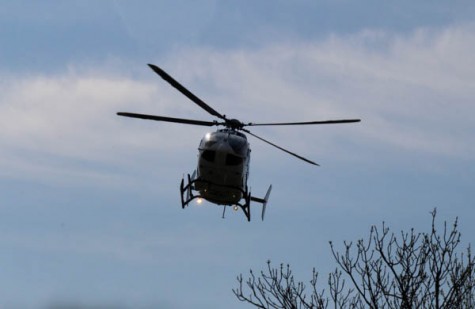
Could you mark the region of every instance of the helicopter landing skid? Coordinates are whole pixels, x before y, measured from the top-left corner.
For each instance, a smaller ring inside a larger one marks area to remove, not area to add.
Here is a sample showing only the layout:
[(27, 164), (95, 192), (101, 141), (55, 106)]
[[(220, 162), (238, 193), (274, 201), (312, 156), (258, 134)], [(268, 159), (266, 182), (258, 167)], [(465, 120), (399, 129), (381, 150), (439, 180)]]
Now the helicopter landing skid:
[[(233, 187), (228, 187), (234, 189), (239, 189), (243, 195), (242, 199), (244, 203), (224, 204), (223, 217), (224, 218), (225, 211), (227, 206), (231, 206), (238, 207), (242, 209), (248, 221), (250, 221), (251, 214), (250, 209), (250, 205), (251, 201), (257, 202), (262, 204), (262, 208), (261, 219), (264, 220), (264, 218), (267, 202), (273, 185), (270, 185), (264, 198), (259, 198), (252, 196), (249, 191), (245, 191), (239, 188)], [(188, 206), (190, 202), (196, 199), (201, 198), (206, 198), (199, 194), (195, 194), (194, 184), (198, 181), (203, 182), (216, 186), (216, 184), (204, 181), (201, 179), (195, 178), (196, 173), (195, 171), (191, 177), (189, 173), (187, 176), (187, 183), (185, 186), (185, 178), (182, 178), (180, 185), (180, 193), (182, 208), (183, 209)]]

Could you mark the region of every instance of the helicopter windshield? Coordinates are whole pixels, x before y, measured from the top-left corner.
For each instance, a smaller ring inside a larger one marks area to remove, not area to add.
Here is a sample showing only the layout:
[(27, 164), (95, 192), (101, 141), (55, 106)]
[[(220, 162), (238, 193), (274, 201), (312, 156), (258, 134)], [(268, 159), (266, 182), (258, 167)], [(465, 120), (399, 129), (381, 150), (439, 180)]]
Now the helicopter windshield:
[(245, 135), (239, 132), (224, 130), (219, 130), (218, 132), (212, 133), (207, 133), (203, 139), (202, 139), (200, 144), (200, 148), (205, 149), (209, 149), (217, 143), (222, 142), (227, 142), (232, 149), (234, 153), (241, 156), (245, 156), (248, 150), (248, 145), (247, 140)]
[(235, 136), (229, 139), (229, 144), (235, 153), (236, 153), (243, 156), (246, 154), (247, 148), (247, 140), (237, 136)]
[(209, 133), (208, 132), (202, 140), (201, 143), (201, 147), (209, 148), (210, 147), (217, 143), (220, 138), (215, 134)]

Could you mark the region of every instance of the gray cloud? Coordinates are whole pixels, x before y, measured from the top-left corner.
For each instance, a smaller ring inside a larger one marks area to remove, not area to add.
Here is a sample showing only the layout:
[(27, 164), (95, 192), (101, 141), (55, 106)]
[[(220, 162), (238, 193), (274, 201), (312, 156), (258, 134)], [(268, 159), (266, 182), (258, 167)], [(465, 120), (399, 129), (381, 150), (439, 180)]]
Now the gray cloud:
[[(323, 41), (272, 45), (255, 50), (219, 51), (208, 49), (183, 50), (175, 56), (156, 62), (218, 110), (247, 122), (308, 120), (334, 118), (361, 117), (364, 122), (353, 127), (297, 129), (262, 129), (256, 132), (305, 153), (319, 152), (319, 156), (334, 155), (344, 149), (344, 142), (352, 139), (364, 144), (376, 144), (395, 152), (415, 151), (432, 155), (473, 158), (475, 145), (467, 142), (475, 130), (471, 116), (475, 112), (473, 103), (475, 61), (470, 52), (475, 48), (474, 24), (463, 24), (441, 30), (421, 29), (405, 36), (388, 33), (366, 31), (350, 36), (333, 36)], [(151, 72), (147, 80), (113, 75), (99, 70), (92, 73), (67, 72), (57, 75), (4, 76), (0, 97), (0, 140), (4, 154), (0, 162), (3, 174), (12, 177), (31, 177), (36, 174), (52, 178), (68, 175), (87, 181), (110, 182), (124, 171), (118, 167), (139, 166), (138, 162), (152, 162), (158, 153), (167, 158), (187, 155), (194, 162), (194, 151), (204, 129), (120, 119), (114, 113), (122, 110), (207, 120), (209, 116), (184, 98)], [(303, 142), (314, 135), (318, 131), (318, 145)]]

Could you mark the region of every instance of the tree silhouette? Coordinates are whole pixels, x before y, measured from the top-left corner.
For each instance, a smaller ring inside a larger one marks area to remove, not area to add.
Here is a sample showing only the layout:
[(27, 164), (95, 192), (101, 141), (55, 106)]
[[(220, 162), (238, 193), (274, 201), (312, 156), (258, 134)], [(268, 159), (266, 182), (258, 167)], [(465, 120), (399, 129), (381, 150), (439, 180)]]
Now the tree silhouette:
[(290, 265), (275, 267), (268, 261), (266, 270), (256, 275), (251, 269), (248, 280), (244, 280), (242, 274), (237, 277), (238, 285), (233, 291), (238, 299), (259, 308), (303, 309), (308, 308), (320, 309), (327, 308), (401, 308), (405, 309), (416, 308), (475, 308), (475, 261), (469, 245), (464, 252), (458, 252), (457, 248), (460, 243), (461, 234), (458, 230), (458, 218), (449, 229), (445, 221), (441, 232), (436, 229), (436, 209), (432, 213), (432, 230), (427, 233), (416, 233), (413, 228), (408, 232), (403, 231), (398, 234), (390, 233), (390, 229), (383, 223), (381, 228), (371, 227), (369, 237), (355, 242), (343, 242), (343, 252), (338, 251), (330, 241), (330, 248), (337, 265), (336, 270), (329, 275), (325, 287), (318, 286), (318, 272), (314, 269), (308, 286), (303, 282), (295, 280)]

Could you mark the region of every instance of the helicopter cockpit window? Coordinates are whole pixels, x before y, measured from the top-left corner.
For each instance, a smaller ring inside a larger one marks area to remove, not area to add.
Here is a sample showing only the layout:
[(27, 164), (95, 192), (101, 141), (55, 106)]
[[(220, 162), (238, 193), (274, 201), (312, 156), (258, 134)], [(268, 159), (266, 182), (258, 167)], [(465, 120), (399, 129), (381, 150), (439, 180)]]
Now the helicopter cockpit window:
[(247, 150), (247, 141), (244, 139), (234, 137), (236, 138), (232, 138), (229, 140), (229, 144), (235, 153), (242, 155), (245, 155)]
[(205, 160), (210, 162), (214, 162), (215, 158), (216, 152), (211, 150), (204, 150), (201, 155), (201, 157)]
[(200, 147), (205, 148), (209, 148), (215, 144), (220, 140), (220, 136), (217, 136), (217, 134), (209, 133), (206, 134), (206, 135), (201, 141)]
[(242, 164), (243, 160), (243, 158), (237, 156), (232, 154), (227, 154), (225, 164), (227, 165), (234, 166)]

